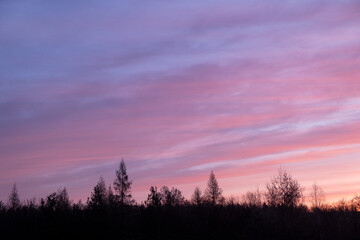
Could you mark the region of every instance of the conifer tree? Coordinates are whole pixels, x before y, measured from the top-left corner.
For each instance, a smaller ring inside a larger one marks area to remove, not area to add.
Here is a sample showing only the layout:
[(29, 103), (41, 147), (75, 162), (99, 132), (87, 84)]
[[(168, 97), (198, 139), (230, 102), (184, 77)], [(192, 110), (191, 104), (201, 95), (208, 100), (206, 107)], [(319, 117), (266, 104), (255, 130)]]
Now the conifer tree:
[(68, 190), (64, 187), (62, 190), (61, 188), (57, 191), (56, 198), (56, 208), (60, 210), (65, 210), (70, 208), (71, 204), (67, 191)]
[(223, 202), (224, 198), (222, 196), (222, 190), (223, 189), (219, 188), (218, 183), (215, 177), (215, 175), (213, 171), (212, 170), (207, 184), (207, 188), (205, 191), (205, 198), (210, 204), (214, 206), (215, 205)]
[(10, 194), (8, 204), (9, 204), (9, 208), (12, 209), (16, 209), (20, 207), (20, 201), (16, 185), (16, 182), (13, 186), (12, 190)]
[(94, 188), (93, 192), (91, 194), (90, 206), (97, 208), (105, 205), (107, 201), (107, 192), (105, 182), (102, 176), (101, 176), (97, 184)]
[(107, 194), (108, 198), (108, 202), (110, 206), (113, 206), (115, 203), (115, 197), (112, 190), (111, 186), (109, 185)]
[(117, 194), (117, 198), (121, 206), (130, 204), (133, 202), (131, 193), (131, 189), (132, 181), (129, 180), (126, 170), (126, 166), (124, 160), (122, 159), (118, 170), (116, 170), (116, 177), (114, 181), (114, 188)]
[(193, 194), (191, 199), (191, 203), (198, 206), (202, 204), (203, 200), (202, 196), (201, 195), (201, 191), (199, 187), (196, 187)]

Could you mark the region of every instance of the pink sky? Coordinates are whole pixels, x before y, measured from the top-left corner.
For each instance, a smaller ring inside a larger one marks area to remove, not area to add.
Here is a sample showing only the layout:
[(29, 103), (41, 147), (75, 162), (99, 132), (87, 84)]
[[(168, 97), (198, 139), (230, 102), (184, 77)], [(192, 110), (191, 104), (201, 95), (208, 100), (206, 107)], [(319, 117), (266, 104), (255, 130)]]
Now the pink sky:
[(195, 187), (205, 188), (210, 171), (214, 171), (225, 196), (240, 196), (247, 191), (265, 187), (280, 167), (285, 169), (307, 189), (306, 194), (314, 182), (323, 187), (329, 202), (354, 196), (360, 189), (360, 2), (355, 0), (335, 1), (210, 1), (153, 1), (146, 3), (134, 1), (88, 1), (84, 2), (40, 1), (34, 3), (6, 1), (0, 5), (0, 200), (6, 202), (12, 186), (16, 181), (21, 199), (44, 197), (61, 187), (67, 187), (71, 199), (86, 199), (102, 174), (108, 184), (112, 184), (120, 160), (124, 157), (133, 186), (133, 196), (138, 202), (146, 200), (150, 185), (178, 187), (186, 197), (190, 197)]

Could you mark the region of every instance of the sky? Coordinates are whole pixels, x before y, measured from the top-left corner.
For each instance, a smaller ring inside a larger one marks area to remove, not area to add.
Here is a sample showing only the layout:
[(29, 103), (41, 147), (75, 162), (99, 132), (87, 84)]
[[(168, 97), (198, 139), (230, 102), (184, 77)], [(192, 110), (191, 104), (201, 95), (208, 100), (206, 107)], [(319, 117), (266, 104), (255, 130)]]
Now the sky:
[(137, 202), (145, 201), (151, 186), (178, 187), (188, 199), (197, 185), (204, 190), (212, 169), (225, 196), (239, 196), (258, 187), (262, 191), (280, 167), (285, 169), (304, 186), (307, 195), (314, 181), (323, 188), (329, 202), (344, 198), (349, 199), (360, 192), (360, 0), (324, 1), (266, 0), (146, 1), (47, 1), (43, 0), (23, 1), (2, 0), (0, 4), (0, 200), (6, 202), (12, 187), (15, 182), (21, 199), (44, 197), (62, 187), (66, 187), (71, 199), (85, 201), (102, 175), (108, 185), (112, 184), (121, 159), (125, 160), (129, 177), (133, 180), (132, 193)]

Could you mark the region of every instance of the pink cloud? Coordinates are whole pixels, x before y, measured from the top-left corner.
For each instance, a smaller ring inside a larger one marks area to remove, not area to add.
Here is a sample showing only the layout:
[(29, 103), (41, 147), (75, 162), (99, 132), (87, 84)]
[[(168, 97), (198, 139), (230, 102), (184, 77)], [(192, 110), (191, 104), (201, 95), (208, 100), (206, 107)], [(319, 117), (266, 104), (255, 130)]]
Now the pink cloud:
[[(23, 197), (30, 197), (39, 188), (38, 196), (47, 194), (54, 186), (68, 184), (72, 197), (86, 199), (101, 173), (111, 184), (117, 161), (124, 157), (134, 183), (134, 194), (138, 201), (143, 200), (150, 185), (172, 185), (182, 187), (188, 197), (196, 184), (204, 188), (210, 169), (215, 171), (227, 194), (233, 191), (239, 194), (247, 187), (252, 188), (257, 184), (262, 184), (274, 174), (279, 166), (291, 169), (300, 180), (312, 183), (311, 175), (318, 173), (333, 198), (357, 190), (343, 173), (336, 174), (337, 168), (348, 172), (352, 163), (357, 170), (357, 147), (346, 147), (359, 144), (360, 90), (358, 62), (359, 4), (355, 1), (340, 3), (332, 1), (326, 6), (320, 3), (245, 3), (241, 5), (221, 2), (201, 3), (178, 3), (179, 10), (160, 1), (146, 9), (122, 6), (126, 13), (118, 14), (119, 5), (102, 5), (93, 10), (77, 4), (67, 14), (79, 14), (74, 24), (58, 20), (64, 8), (50, 18), (42, 9), (53, 9), (50, 5), (39, 6), (31, 11), (14, 19), (4, 14), (4, 57), (0, 61), (6, 63), (1, 73), (3, 81), (0, 98), (0, 199), (5, 200), (13, 181), (25, 190)], [(103, 18), (92, 18), (102, 12), (109, 13)], [(327, 178), (339, 178), (339, 183), (328, 182)], [(354, 182), (358, 181), (354, 172), (350, 172)], [(9, 12), (18, 7), (8, 4)], [(186, 17), (180, 16), (185, 9), (189, 13)], [(30, 29), (41, 34), (31, 34), (25, 29)], [(155, 9), (165, 10), (156, 14)], [(346, 158), (347, 162), (339, 165)]]

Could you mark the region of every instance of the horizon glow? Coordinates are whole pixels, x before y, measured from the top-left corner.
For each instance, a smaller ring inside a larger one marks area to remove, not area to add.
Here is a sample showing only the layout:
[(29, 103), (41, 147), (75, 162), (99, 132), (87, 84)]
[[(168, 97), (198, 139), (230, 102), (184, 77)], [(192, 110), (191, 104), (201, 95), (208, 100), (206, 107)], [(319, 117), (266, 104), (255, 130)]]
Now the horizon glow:
[(6, 202), (13, 184), (17, 183), (20, 199), (44, 197), (62, 187), (66, 187), (71, 199), (85, 201), (102, 174), (107, 185), (112, 184), (121, 158), (125, 160), (129, 176), (133, 181), (132, 192), (137, 203), (146, 200), (150, 186), (166, 186), (179, 188), (188, 199), (197, 185), (203, 190), (212, 169), (225, 196), (240, 196), (259, 187), (262, 191), (280, 167), (286, 170), (309, 191), (314, 181), (324, 189), (328, 202), (353, 197), (360, 189), (360, 2), (355, 0), (333, 1), (230, 1), (183, 1), (171, 3), (164, 1), (72, 1), (33, 1), (1, 1), (0, 6), (0, 200)]

